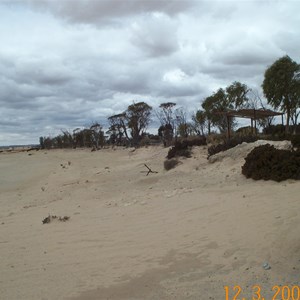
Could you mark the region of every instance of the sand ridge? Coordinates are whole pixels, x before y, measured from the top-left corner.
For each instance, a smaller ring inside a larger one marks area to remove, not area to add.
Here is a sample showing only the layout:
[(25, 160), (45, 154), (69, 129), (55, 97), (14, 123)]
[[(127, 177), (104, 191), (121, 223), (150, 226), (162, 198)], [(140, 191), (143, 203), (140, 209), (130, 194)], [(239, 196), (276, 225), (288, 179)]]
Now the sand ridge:
[[(160, 146), (138, 149), (105, 149), (95, 152), (83, 149), (38, 151), (29, 156), (26, 152), (18, 153), (0, 154), (0, 189), (1, 193), (0, 232), (0, 299), (224, 299), (224, 285), (244, 287), (246, 297), (250, 297), (252, 284), (260, 284), (265, 296), (271, 298), (273, 285), (299, 285), (300, 247), (298, 236), (300, 225), (298, 214), (300, 183), (292, 180), (279, 183), (260, 181), (256, 182), (241, 175), (242, 158), (238, 159), (226, 158), (211, 165), (207, 160), (207, 147), (194, 147), (192, 158), (184, 159), (178, 167), (167, 172), (163, 168), (163, 162), (168, 151)], [(49, 215), (71, 216), (68, 221), (42, 224), (42, 220)], [(145, 163), (159, 174), (146, 175)], [(271, 270), (265, 270), (261, 267), (265, 261), (271, 265)]]

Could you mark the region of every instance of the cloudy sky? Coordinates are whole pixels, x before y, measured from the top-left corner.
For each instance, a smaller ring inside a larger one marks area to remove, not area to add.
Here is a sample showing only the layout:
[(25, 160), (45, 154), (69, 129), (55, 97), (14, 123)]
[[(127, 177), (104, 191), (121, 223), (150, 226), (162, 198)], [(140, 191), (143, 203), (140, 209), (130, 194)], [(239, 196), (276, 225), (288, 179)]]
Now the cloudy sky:
[(172, 101), (192, 112), (199, 108), (203, 99), (221, 87), (225, 87), (235, 81), (239, 81), (260, 92), (265, 69), (281, 56), (288, 54), (294, 60), (300, 63), (300, 0), (211, 1), (167, 0), (0, 0), (0, 145), (38, 143), (39, 136), (57, 135), (61, 129), (71, 130), (77, 127), (89, 126), (94, 120), (106, 125), (108, 116), (124, 111), (134, 101), (144, 101), (155, 107), (166, 101)]

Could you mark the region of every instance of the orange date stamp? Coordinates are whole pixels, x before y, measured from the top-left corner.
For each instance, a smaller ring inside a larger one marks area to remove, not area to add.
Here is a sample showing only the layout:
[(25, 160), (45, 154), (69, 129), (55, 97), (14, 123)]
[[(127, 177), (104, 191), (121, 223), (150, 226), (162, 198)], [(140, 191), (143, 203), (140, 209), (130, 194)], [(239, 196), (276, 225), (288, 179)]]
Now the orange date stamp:
[(268, 298), (268, 299), (263, 296), (263, 292), (261, 287), (258, 285), (254, 285), (251, 290), (252, 294), (250, 297), (244, 297), (243, 289), (239, 286), (237, 285), (232, 287), (228, 286), (224, 286), (225, 294), (225, 300), (300, 300), (300, 287), (296, 285), (292, 286), (288, 286), (286, 285), (282, 286), (274, 285), (272, 289), (273, 294), (271, 299)]

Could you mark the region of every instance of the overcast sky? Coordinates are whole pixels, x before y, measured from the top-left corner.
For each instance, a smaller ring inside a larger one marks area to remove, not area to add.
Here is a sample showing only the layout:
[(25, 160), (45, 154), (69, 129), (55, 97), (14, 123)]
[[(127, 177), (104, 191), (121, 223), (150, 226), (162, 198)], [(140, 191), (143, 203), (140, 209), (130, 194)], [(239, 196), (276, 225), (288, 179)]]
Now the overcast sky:
[(260, 91), (265, 69), (281, 56), (288, 55), (295, 61), (300, 62), (300, 1), (282, 0), (233, 1), (129, 0), (0, 0), (0, 145), (38, 143), (39, 136), (57, 135), (61, 129), (71, 130), (77, 127), (88, 126), (95, 120), (105, 125), (108, 116), (124, 111), (134, 101), (144, 101), (156, 108), (161, 102), (172, 101), (192, 112), (201, 107), (202, 100), (221, 87), (225, 87), (236, 80)]

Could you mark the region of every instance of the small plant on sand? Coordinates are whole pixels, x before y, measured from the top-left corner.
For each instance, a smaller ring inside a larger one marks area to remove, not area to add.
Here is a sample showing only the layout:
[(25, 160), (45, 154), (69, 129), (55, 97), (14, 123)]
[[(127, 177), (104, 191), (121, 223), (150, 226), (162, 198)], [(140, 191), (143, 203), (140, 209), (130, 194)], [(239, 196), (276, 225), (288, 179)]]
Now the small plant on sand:
[(167, 171), (176, 167), (178, 164), (179, 163), (177, 159), (169, 159), (164, 161), (164, 167), (166, 171), (167, 169)]
[(295, 151), (283, 150), (276, 149), (275, 147), (267, 144), (255, 148), (249, 153), (245, 159), (245, 163), (242, 167), (242, 174), (249, 178), (256, 180), (264, 179), (265, 180), (273, 180), (279, 182), (288, 179), (293, 179), (300, 180), (300, 150)]

